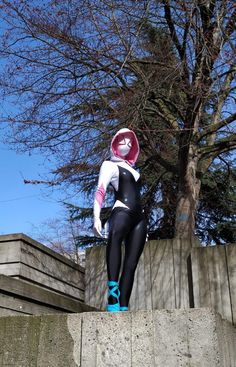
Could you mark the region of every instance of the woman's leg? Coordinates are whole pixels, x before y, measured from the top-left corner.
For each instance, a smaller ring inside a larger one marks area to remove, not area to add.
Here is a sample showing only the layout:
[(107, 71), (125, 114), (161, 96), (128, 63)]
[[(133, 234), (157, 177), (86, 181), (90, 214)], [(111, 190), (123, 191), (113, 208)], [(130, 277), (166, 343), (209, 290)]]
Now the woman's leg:
[(134, 228), (128, 236), (125, 242), (125, 255), (123, 269), (122, 274), (120, 280), (120, 307), (128, 307), (128, 305), (133, 285), (134, 278), (135, 272), (138, 262), (143, 250), (145, 243), (147, 231), (146, 222), (143, 218)]
[[(131, 223), (130, 215), (128, 213), (126, 209), (115, 208), (112, 212), (110, 219), (109, 228), (108, 245), (107, 243), (106, 253), (107, 267), (108, 281), (118, 282), (121, 264), (121, 246), (123, 239), (128, 235), (126, 234), (130, 231)], [(117, 303), (117, 298), (111, 295), (110, 295), (108, 299), (108, 304), (113, 304)]]

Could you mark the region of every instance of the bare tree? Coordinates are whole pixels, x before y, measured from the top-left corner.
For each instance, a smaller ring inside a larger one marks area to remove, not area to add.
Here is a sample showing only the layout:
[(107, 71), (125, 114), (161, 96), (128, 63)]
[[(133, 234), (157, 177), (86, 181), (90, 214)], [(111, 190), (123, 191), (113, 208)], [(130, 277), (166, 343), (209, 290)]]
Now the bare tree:
[(79, 244), (77, 239), (81, 234), (83, 232), (83, 228), (80, 227), (75, 223), (68, 218), (58, 218), (56, 219), (48, 219), (39, 226), (34, 226), (33, 231), (36, 238), (50, 248), (55, 251), (63, 255), (75, 263), (83, 265), (84, 257), (83, 253), (84, 249), (79, 248)]
[[(5, 32), (2, 38), (1, 56), (6, 59), (6, 68), (2, 72), (0, 81), (4, 96), (16, 96), (19, 100), (20, 113), (9, 118), (13, 130), (12, 139), (22, 150), (40, 149), (55, 154), (60, 165), (55, 171), (59, 182), (69, 178), (71, 182), (75, 181), (84, 192), (92, 188), (98, 163), (108, 154), (106, 148), (111, 135), (117, 127), (125, 125), (135, 129), (143, 141), (142, 160), (148, 162), (151, 167), (162, 167), (164, 171), (177, 177), (177, 197), (175, 221), (175, 237), (190, 238), (195, 231), (195, 219), (202, 179), (217, 156), (236, 148), (235, 117), (235, 32), (236, 9), (234, 0), (219, 1), (215, 0), (149, 1), (113, 0), (49, 1), (44, 5), (37, 1), (17, 0), (13, 2), (1, 0), (0, 16), (5, 23)], [(151, 43), (144, 42), (144, 35), (147, 25), (168, 35), (169, 42), (166, 50), (164, 43), (158, 54)]]

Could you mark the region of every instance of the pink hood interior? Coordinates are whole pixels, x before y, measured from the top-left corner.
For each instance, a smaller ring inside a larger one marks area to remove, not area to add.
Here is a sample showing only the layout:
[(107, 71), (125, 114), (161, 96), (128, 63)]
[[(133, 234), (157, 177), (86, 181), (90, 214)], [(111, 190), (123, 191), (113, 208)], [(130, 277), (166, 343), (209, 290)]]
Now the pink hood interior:
[(126, 157), (125, 156), (125, 161), (127, 161), (130, 165), (134, 165), (137, 160), (139, 153), (140, 149), (139, 148), (139, 144), (136, 136), (135, 133), (127, 128), (123, 128), (118, 131), (113, 138), (111, 144), (111, 151), (112, 155), (119, 158), (123, 160), (124, 159), (120, 156), (119, 155), (117, 151), (118, 143), (118, 138), (121, 135), (128, 137), (132, 140), (132, 147), (130, 151)]

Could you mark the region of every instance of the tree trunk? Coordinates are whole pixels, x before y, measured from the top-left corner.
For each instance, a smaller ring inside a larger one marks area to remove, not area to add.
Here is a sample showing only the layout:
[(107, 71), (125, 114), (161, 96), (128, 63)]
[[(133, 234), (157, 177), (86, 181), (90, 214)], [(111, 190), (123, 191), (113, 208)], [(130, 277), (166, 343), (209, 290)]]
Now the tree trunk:
[(195, 217), (199, 198), (199, 194), (201, 185), (200, 179), (196, 176), (198, 160), (197, 156), (191, 153), (187, 165), (186, 169), (181, 171), (186, 173), (179, 178), (179, 188), (177, 206), (176, 210), (175, 227), (175, 237), (185, 239), (191, 239), (195, 233)]

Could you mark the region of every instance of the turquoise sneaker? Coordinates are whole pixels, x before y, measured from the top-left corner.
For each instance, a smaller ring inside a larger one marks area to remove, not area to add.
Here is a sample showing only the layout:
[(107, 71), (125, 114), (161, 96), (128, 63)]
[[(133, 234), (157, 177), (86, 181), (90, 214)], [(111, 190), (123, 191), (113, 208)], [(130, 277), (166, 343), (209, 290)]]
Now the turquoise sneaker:
[(119, 298), (120, 294), (118, 282), (112, 281), (108, 281), (108, 297), (111, 296), (112, 296), (117, 299), (117, 303), (113, 304), (107, 304), (106, 310), (109, 312), (118, 312), (120, 311), (120, 307)]

